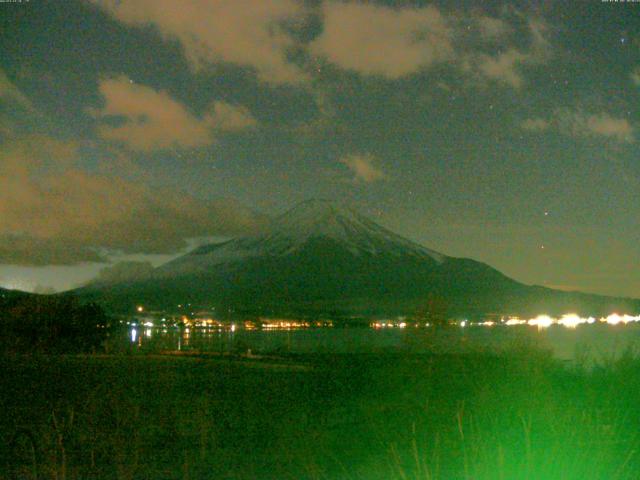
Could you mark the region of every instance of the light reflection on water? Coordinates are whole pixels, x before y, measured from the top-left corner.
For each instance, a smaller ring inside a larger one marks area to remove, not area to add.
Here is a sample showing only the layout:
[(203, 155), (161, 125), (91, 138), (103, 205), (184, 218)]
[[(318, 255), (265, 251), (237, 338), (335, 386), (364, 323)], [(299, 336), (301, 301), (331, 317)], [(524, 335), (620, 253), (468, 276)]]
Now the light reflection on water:
[(311, 328), (283, 330), (182, 328), (146, 328), (143, 336), (135, 328), (131, 328), (119, 346), (149, 352), (172, 351), (195, 351), (225, 353), (286, 353), (374, 353), (378, 352), (445, 353), (488, 351), (499, 351), (512, 348), (537, 347), (551, 350), (556, 357), (565, 360), (570, 360), (587, 355), (596, 360), (610, 359), (640, 345), (640, 324), (621, 325), (593, 324), (569, 329), (556, 325), (543, 329), (525, 325), (512, 327), (472, 328), (455, 327), (439, 329), (426, 328), (418, 329), (380, 329), (364, 327)]

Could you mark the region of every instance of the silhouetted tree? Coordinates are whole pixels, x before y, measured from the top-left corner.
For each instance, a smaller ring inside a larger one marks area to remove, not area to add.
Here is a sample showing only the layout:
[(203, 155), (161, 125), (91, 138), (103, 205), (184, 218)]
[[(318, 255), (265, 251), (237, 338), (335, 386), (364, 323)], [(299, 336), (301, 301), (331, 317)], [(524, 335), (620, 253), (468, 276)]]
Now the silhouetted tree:
[(18, 299), (0, 308), (0, 330), (5, 350), (59, 352), (82, 352), (93, 351), (100, 348), (107, 335), (108, 325), (108, 318), (104, 311), (97, 304), (82, 304), (73, 297), (67, 296), (52, 296), (36, 295)]

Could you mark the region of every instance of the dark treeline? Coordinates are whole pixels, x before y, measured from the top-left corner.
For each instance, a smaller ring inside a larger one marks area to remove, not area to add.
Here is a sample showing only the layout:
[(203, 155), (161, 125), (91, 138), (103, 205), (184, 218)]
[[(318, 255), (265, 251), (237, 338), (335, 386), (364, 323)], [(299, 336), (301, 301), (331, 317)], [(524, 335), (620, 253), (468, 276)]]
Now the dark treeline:
[(16, 298), (6, 299), (0, 303), (0, 351), (19, 353), (23, 352), (64, 353), (91, 352), (100, 349), (107, 335), (109, 323), (108, 318), (102, 308), (95, 304), (85, 304), (70, 296), (27, 295)]

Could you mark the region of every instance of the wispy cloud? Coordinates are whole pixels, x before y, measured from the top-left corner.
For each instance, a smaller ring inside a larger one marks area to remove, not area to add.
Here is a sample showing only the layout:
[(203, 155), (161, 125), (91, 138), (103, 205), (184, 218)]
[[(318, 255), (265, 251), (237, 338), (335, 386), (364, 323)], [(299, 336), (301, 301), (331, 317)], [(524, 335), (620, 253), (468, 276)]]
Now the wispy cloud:
[(632, 143), (634, 140), (633, 128), (626, 118), (615, 117), (606, 112), (596, 113), (587, 113), (581, 110), (559, 109), (555, 113), (555, 123), (563, 133), (577, 137), (601, 137), (625, 143)]
[[(525, 81), (522, 70), (523, 66), (539, 65), (545, 63), (552, 55), (551, 45), (548, 39), (548, 28), (545, 22), (539, 19), (524, 18), (527, 22), (526, 36), (529, 40), (529, 46), (525, 48), (517, 48), (502, 38), (501, 43), (507, 48), (500, 53), (491, 55), (480, 51), (471, 53), (466, 61), (470, 64), (475, 66), (481, 77), (518, 89), (522, 87)], [(481, 25), (481, 29), (493, 28), (494, 35), (503, 35), (508, 32), (506, 22), (489, 27), (492, 23), (485, 18)], [(524, 17), (521, 13), (517, 12), (517, 16)]]
[(146, 278), (152, 274), (154, 269), (150, 261), (121, 261), (101, 269), (97, 277), (91, 281), (94, 283), (113, 283), (138, 280)]
[(501, 19), (492, 17), (485, 15), (479, 15), (476, 20), (480, 34), (486, 40), (492, 40), (497, 39), (511, 32), (512, 30), (511, 26), (505, 21)]
[(194, 69), (199, 70), (212, 63), (231, 63), (253, 69), (262, 80), (275, 84), (296, 83), (306, 79), (304, 73), (287, 59), (288, 50), (296, 44), (283, 26), (285, 22), (295, 20), (305, 13), (302, 3), (292, 0), (94, 0), (95, 3), (124, 23), (137, 26), (154, 25), (166, 37), (179, 40), (190, 63)]
[[(153, 25), (167, 38), (179, 41), (191, 66), (197, 71), (213, 64), (233, 64), (253, 70), (260, 79), (268, 83), (308, 85), (315, 71), (304, 59), (292, 60), (294, 52), (307, 52), (312, 64), (324, 61), (340, 69), (364, 75), (396, 80), (440, 65), (479, 79), (493, 81), (512, 88), (520, 89), (524, 82), (521, 66), (543, 63), (551, 52), (546, 24), (541, 20), (512, 10), (510, 15), (492, 16), (475, 11), (464, 14), (445, 10), (433, 5), (418, 7), (381, 5), (370, 2), (329, 0), (319, 3), (290, 0), (186, 0), (179, 2), (172, 0), (93, 0), (97, 5), (123, 23), (138, 27)], [(309, 41), (292, 34), (291, 26), (304, 24), (317, 16), (320, 22), (320, 33)], [(499, 53), (494, 53), (498, 41), (501, 48)]]
[(63, 142), (44, 135), (11, 141), (0, 153), (0, 263), (29, 265), (70, 264), (86, 261), (103, 261), (107, 252), (169, 254), (185, 248), (187, 239), (215, 235), (228, 235), (251, 230), (259, 223), (260, 218), (242, 206), (228, 201), (204, 201), (183, 192), (153, 187), (127, 179), (124, 175), (114, 176), (91, 173), (79, 167), (79, 145), (73, 142)]
[[(373, 75), (394, 80), (442, 65), (479, 80), (496, 82), (515, 89), (521, 88), (524, 83), (522, 66), (542, 64), (550, 57), (551, 51), (546, 23), (536, 18), (523, 18), (526, 25), (521, 33), (528, 42), (528, 46), (523, 47), (520, 42), (516, 42), (515, 29), (506, 19), (486, 15), (475, 12), (464, 15), (447, 13), (432, 5), (420, 8), (408, 7), (388, 7), (367, 3), (330, 1), (323, 4), (323, 31), (309, 46), (310, 53), (321, 58), (338, 67), (365, 75)], [(495, 45), (499, 40), (501, 48), (499, 53), (493, 53)], [(517, 11), (517, 17), (526, 17)]]
[(532, 119), (527, 119), (521, 122), (521, 127), (525, 130), (533, 132), (545, 131), (551, 126), (550, 122), (542, 118), (530, 118)]
[(524, 82), (521, 73), (517, 70), (518, 65), (527, 60), (528, 56), (518, 50), (510, 49), (496, 56), (482, 55), (478, 66), (480, 73), (489, 79), (503, 82), (514, 88), (520, 88)]
[(33, 109), (32, 103), (8, 77), (4, 71), (0, 70), (0, 100), (9, 102), (20, 105), (20, 106), (29, 110)]
[(326, 58), (330, 62), (346, 70), (353, 70), (363, 74), (377, 75), (394, 79), (413, 73), (422, 68), (451, 59), (455, 55), (451, 37), (453, 32), (438, 9), (434, 7), (397, 9), (362, 3), (347, 3), (331, 1), (325, 3), (323, 8), (324, 26), (322, 34), (316, 38), (310, 46), (310, 53)]
[(352, 154), (341, 157), (340, 162), (347, 166), (351, 170), (354, 175), (354, 180), (369, 183), (385, 179), (387, 176), (379, 167), (375, 166), (375, 159), (372, 154), (365, 153), (367, 154)]
[(524, 120), (521, 124), (522, 129), (532, 132), (538, 132), (553, 129), (565, 135), (581, 138), (587, 138), (591, 137), (609, 139), (621, 143), (631, 143), (635, 142), (634, 129), (630, 122), (625, 118), (613, 116), (606, 112), (594, 113), (589, 113), (579, 109), (557, 108), (548, 119), (538, 117)]
[(214, 102), (211, 110), (201, 117), (194, 115), (165, 91), (158, 91), (148, 86), (136, 84), (124, 77), (100, 81), (99, 89), (105, 101), (104, 107), (93, 112), (99, 118), (104, 120), (113, 117), (119, 124), (114, 126), (102, 122), (98, 129), (98, 133), (102, 138), (122, 143), (131, 149), (148, 152), (153, 150), (177, 147), (200, 147), (213, 143), (215, 131), (225, 131), (241, 129), (255, 125), (256, 121), (247, 109), (222, 102)]

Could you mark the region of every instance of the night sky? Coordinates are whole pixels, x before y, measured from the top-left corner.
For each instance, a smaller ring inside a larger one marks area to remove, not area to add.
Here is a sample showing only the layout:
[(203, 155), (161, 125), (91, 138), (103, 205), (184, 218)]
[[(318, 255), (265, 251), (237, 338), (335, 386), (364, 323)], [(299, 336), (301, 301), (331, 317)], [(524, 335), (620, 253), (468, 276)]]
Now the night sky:
[[(208, 240), (256, 231), (266, 219), (308, 198), (330, 198), (350, 205), (391, 230), (446, 254), (478, 259), (523, 282), (598, 293), (640, 297), (640, 110), (640, 3), (591, 0), (521, 2), (453, 1), (140, 0), (62, 1), (22, 0), (0, 4), (0, 286), (30, 290), (67, 289), (91, 278), (108, 265), (125, 260), (161, 262)], [(128, 264), (116, 271), (144, 267)]]

